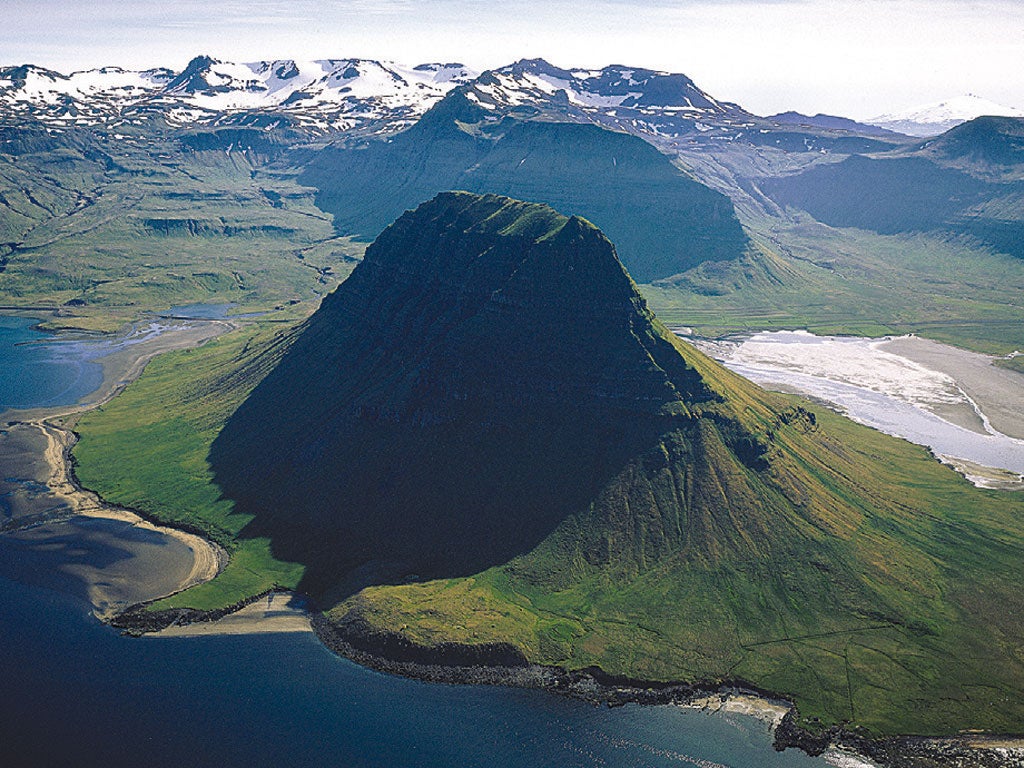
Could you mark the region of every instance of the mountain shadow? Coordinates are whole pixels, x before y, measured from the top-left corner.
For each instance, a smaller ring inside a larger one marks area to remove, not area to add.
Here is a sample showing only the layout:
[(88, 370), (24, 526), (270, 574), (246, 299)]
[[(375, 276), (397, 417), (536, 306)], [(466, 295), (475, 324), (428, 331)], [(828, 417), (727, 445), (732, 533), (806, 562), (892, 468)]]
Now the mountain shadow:
[[(584, 515), (606, 495), (626, 466), (644, 455), (664, 464), (661, 436), (676, 428), (695, 434), (698, 427), (686, 405), (713, 401), (717, 397), (652, 324), (652, 317), (605, 237), (584, 219), (564, 217), (547, 207), (496, 197), (447, 192), (399, 218), (367, 250), (365, 260), (296, 333), (288, 353), (234, 414), (213, 445), (210, 456), (218, 484), (240, 512), (256, 515), (243, 535), (271, 537), (275, 556), (307, 565), (303, 589), (330, 602), (370, 583), (467, 575), (510, 560), (534, 548), (570, 515)], [(756, 463), (757, 447), (723, 425), (725, 439)]]

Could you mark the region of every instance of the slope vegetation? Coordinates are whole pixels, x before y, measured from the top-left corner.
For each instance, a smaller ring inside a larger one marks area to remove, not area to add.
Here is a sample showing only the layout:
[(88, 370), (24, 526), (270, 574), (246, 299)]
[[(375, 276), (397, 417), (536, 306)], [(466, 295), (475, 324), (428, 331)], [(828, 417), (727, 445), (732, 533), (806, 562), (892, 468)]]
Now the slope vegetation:
[(317, 206), (333, 214), (337, 233), (370, 239), (406, 209), (443, 190), (453, 189), (504, 194), (545, 202), (563, 211), (584, 216), (609, 233), (618, 246), (624, 264), (637, 281), (646, 282), (676, 274), (703, 262), (735, 258), (748, 244), (728, 198), (687, 176), (652, 146), (635, 137), (590, 125), (556, 122), (487, 121), (487, 114), (457, 90), (432, 109), (419, 123), (387, 143), (374, 143), (360, 149), (326, 149), (315, 156), (299, 180), (319, 189)]
[(718, 681), (740, 679), (794, 698), (806, 727), (845, 722), (875, 733), (950, 733), (966, 727), (1006, 732), (1024, 728), (1024, 632), (1018, 566), (1024, 556), (1020, 500), (972, 488), (922, 450), (763, 392), (671, 337), (649, 313), (604, 236), (586, 221), (506, 198), (448, 192), (401, 218), (368, 249), (365, 261), (292, 338), (279, 363), (233, 414), (212, 445), (210, 461), (217, 482), (240, 513), (254, 517), (240, 535), (270, 538), (275, 557), (306, 566), (301, 586), (331, 606), (330, 619), (356, 642), (395, 636), (427, 648), (453, 642), (476, 648), (509, 642), (528, 660), (648, 679)]

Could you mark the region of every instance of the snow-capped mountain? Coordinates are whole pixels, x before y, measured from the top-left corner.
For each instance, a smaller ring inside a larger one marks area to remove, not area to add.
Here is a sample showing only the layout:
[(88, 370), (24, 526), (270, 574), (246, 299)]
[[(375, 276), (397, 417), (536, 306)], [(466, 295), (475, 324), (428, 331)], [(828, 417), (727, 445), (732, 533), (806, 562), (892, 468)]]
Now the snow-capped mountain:
[(141, 123), (157, 114), (173, 125), (230, 123), (253, 118), (253, 114), (281, 118), (291, 125), (316, 132), (361, 129), (374, 133), (376, 129), (398, 130), (412, 123), (452, 88), (474, 78), (477, 74), (459, 64), (423, 64), (412, 68), (390, 62), (355, 59), (304, 61), (288, 60), (237, 64), (199, 55), (180, 74), (166, 69), (133, 72), (111, 67), (66, 75), (30, 65), (0, 69), (0, 122), (18, 122), (31, 117), (53, 126), (118, 126)]
[(916, 107), (900, 112), (881, 115), (864, 122), (906, 135), (922, 137), (935, 136), (963, 123), (981, 116), (1024, 117), (1024, 110), (1005, 106), (973, 94), (967, 94), (941, 102)]
[(560, 117), (601, 124), (609, 127), (668, 140), (697, 131), (711, 131), (725, 123), (735, 126), (749, 125), (753, 116), (735, 104), (718, 101), (698, 87), (685, 75), (617, 65), (608, 66), (599, 70), (561, 69), (541, 59), (527, 59), (485, 73), (461, 89), (467, 99), (486, 111), (505, 114), (557, 113)]

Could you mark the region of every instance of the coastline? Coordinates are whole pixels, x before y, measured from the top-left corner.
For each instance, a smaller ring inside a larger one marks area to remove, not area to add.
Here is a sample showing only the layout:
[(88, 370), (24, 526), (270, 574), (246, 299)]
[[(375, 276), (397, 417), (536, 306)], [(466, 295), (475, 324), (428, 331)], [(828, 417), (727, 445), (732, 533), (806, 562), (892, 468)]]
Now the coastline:
[(337, 626), (322, 614), (316, 613), (310, 619), (320, 642), (337, 654), (377, 671), (438, 683), (505, 686), (539, 689), (600, 705), (619, 706), (629, 703), (645, 705), (672, 705), (747, 714), (766, 721), (773, 732), (773, 747), (779, 751), (794, 747), (812, 756), (820, 756), (842, 768), (938, 768), (945, 765), (960, 768), (1024, 768), (1024, 737), (967, 734), (938, 738), (903, 736), (876, 738), (835, 725), (816, 735), (795, 724), (796, 711), (791, 701), (741, 680), (701, 683), (648, 681), (610, 675), (595, 667), (574, 671), (529, 663), (517, 649), (504, 643), (476, 647), (447, 643), (431, 648), (415, 645), (397, 633), (374, 631), (357, 618)]
[[(175, 540), (192, 553), (192, 563), (173, 589), (159, 588), (160, 594), (147, 594), (146, 602), (167, 597), (214, 578), (227, 564), (228, 556), (226, 550), (193, 531), (162, 525), (139, 511), (107, 503), (97, 494), (81, 486), (75, 478), (71, 451), (77, 439), (72, 427), (79, 416), (109, 402), (141, 374), (151, 359), (164, 352), (196, 347), (236, 327), (233, 323), (224, 321), (193, 321), (132, 344), (120, 344), (109, 354), (96, 360), (103, 367), (103, 380), (99, 388), (72, 405), (25, 409), (8, 409), (0, 413), (0, 424), (38, 431), (46, 442), (41, 457), (43, 464), (40, 480), (52, 505), (45, 511), (12, 519), (3, 532), (13, 533), (81, 518), (120, 521), (140, 530), (151, 531)], [(100, 589), (92, 601), (95, 615), (106, 622), (118, 613), (119, 606), (102, 599)], [(90, 593), (97, 589), (97, 585), (91, 585)]]
[[(834, 764), (850, 768), (877, 765), (889, 768), (921, 768), (950, 765), (989, 768), (1019, 768), (1024, 765), (1024, 739), (973, 734), (937, 739), (902, 737), (875, 739), (837, 727), (816, 736), (796, 726), (792, 704), (740, 681), (698, 684), (646, 681), (609, 675), (596, 668), (573, 671), (530, 663), (513, 645), (497, 643), (484, 646), (445, 644), (431, 648), (415, 645), (396, 633), (375, 632), (355, 621), (339, 627), (315, 609), (308, 611), (309, 623), (320, 642), (333, 652), (366, 667), (404, 677), (439, 683), (504, 686), (539, 689), (600, 705), (619, 706), (629, 703), (652, 705), (666, 704), (750, 715), (764, 719), (773, 729), (776, 750), (795, 747), (811, 755), (823, 755)], [(194, 533), (152, 523), (134, 511), (105, 503), (98, 495), (81, 487), (75, 480), (70, 452), (76, 439), (71, 425), (51, 423), (50, 419), (72, 423), (79, 414), (108, 402), (143, 371), (147, 362), (161, 352), (195, 345), (181, 338), (175, 345), (147, 351), (123, 349), (124, 357), (104, 364), (104, 385), (78, 405), (28, 412), (4, 412), (0, 418), (23, 414), (30, 416), (17, 422), (41, 430), (47, 441), (45, 458), (52, 475), (47, 487), (77, 515), (122, 520), (186, 542), (196, 555), (191, 573), (177, 592), (216, 576), (226, 561), (226, 552)], [(146, 605), (167, 595), (154, 596), (123, 611), (97, 616), (131, 635), (148, 635), (173, 626), (169, 635), (205, 634), (218, 619), (239, 615), (267, 597), (269, 606), (278, 592), (270, 590), (218, 611), (178, 610), (147, 612)], [(205, 625), (194, 633), (177, 629)], [(223, 327), (222, 333), (234, 325), (210, 320)], [(201, 338), (200, 344), (218, 332)]]
[[(399, 634), (371, 629), (359, 619), (336, 625), (313, 606), (305, 606), (310, 626), (317, 638), (328, 650), (361, 666), (388, 674), (439, 684), (498, 686), (540, 690), (602, 706), (614, 707), (632, 704), (652, 706), (668, 705), (754, 717), (764, 722), (773, 735), (773, 746), (778, 752), (793, 747), (841, 768), (1024, 768), (1024, 737), (970, 733), (941, 737), (897, 736), (877, 738), (835, 725), (815, 735), (795, 724), (796, 711), (790, 701), (740, 680), (703, 683), (649, 681), (610, 675), (597, 668), (574, 670), (531, 663), (511, 644), (495, 643), (478, 646), (444, 643), (431, 647), (415, 645)], [(176, 628), (191, 623), (215, 623), (275, 593), (272, 589), (229, 608), (208, 612), (184, 609), (156, 612), (145, 611), (145, 604), (136, 605), (107, 622), (131, 635), (160, 637), (168, 627)], [(218, 634), (212, 626), (195, 634)]]

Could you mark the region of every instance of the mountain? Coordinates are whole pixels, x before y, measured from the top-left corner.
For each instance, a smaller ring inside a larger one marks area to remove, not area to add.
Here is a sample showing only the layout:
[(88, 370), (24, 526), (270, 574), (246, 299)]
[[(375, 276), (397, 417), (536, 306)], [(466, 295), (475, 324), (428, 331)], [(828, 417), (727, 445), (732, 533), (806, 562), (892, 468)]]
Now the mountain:
[(859, 122), (846, 118), (819, 113), (813, 116), (809, 116), (793, 111), (788, 111), (782, 113), (771, 115), (767, 119), (782, 125), (794, 125), (846, 131), (863, 135), (876, 136), (895, 136), (894, 132), (880, 127)]
[(237, 371), (238, 382), (264, 377), (222, 428), (208, 455), (217, 483), (237, 513), (254, 516), (241, 535), (270, 541), (274, 556), (304, 565), (303, 587), (329, 608), (328, 619), (349, 642), (374, 654), (396, 647), (425, 660), (499, 658), (505, 663), (540, 662), (637, 679), (718, 682), (740, 680), (796, 699), (800, 724), (815, 731), (841, 721), (865, 734), (950, 733), (966, 727), (1016, 733), (1024, 719), (1021, 611), (1019, 501), (972, 488), (922, 450), (758, 389), (673, 337), (650, 313), (602, 233), (585, 220), (500, 196), (444, 193), (399, 218), (368, 248), (363, 262), (301, 327)]
[(969, 237), (994, 250), (1024, 259), (1024, 119), (982, 117), (951, 129), (940, 137), (921, 143), (909, 151), (870, 157), (853, 155), (837, 163), (816, 166), (796, 174), (764, 180), (760, 187), (781, 205), (804, 209), (821, 222), (838, 227), (855, 227), (885, 234), (928, 232)]
[(30, 65), (0, 69), (0, 124), (16, 124), (30, 118), (55, 127), (84, 126), (115, 128), (144, 124), (155, 116), (172, 126), (235, 124), (269, 116), (316, 134), (337, 131), (395, 131), (412, 123), (451, 88), (477, 75), (460, 64), (423, 64), (410, 68), (390, 62), (355, 59), (340, 59), (309, 61), (284, 60), (237, 64), (198, 55), (178, 74), (167, 69), (133, 72), (110, 67), (65, 75)]
[[(665, 429), (692, 422), (691, 407), (715, 408), (717, 396), (676, 352), (670, 337), (657, 330), (609, 242), (588, 221), (561, 216), (548, 207), (497, 197), (445, 192), (394, 222), (368, 249), (364, 261), (299, 332), (283, 360), (231, 418), (210, 450), (217, 481), (239, 511), (261, 509), (246, 535), (271, 535), (276, 551), (307, 566), (304, 587), (319, 596), (343, 597), (366, 584), (408, 577), (466, 576), (530, 551), (572, 514), (581, 513), (601, 498), (611, 480), (638, 456), (654, 449)], [(756, 466), (762, 448), (738, 424), (723, 418), (714, 435)], [(667, 545), (664, 532), (652, 533), (649, 558)]]
[[(442, 193), (390, 225), (367, 250), (364, 261), (293, 337), (286, 355), (227, 422), (209, 453), (218, 484), (240, 513), (256, 515), (244, 535), (272, 538), (275, 556), (307, 565), (303, 588), (333, 602), (370, 583), (470, 575), (529, 553), (553, 536), (574, 548), (583, 562), (640, 574), (686, 552), (710, 563), (729, 553), (746, 556), (752, 541), (772, 537), (762, 504), (782, 515), (774, 524), (799, 529), (820, 515), (840, 519), (855, 512), (840, 501), (829, 511), (787, 485), (765, 426), (784, 419), (796, 429), (812, 428), (807, 413), (787, 407), (774, 411), (753, 388), (679, 342), (654, 320), (603, 234), (586, 220), (501, 196)], [(813, 549), (815, 536), (799, 538)]]
[(644, 123), (649, 131), (668, 135), (677, 130), (691, 131), (703, 119), (743, 121), (753, 117), (736, 104), (720, 102), (699, 88), (686, 75), (613, 65), (597, 70), (567, 70), (556, 67), (542, 59), (524, 59), (507, 66), (484, 73), (465, 88), (468, 98), (488, 111), (498, 113), (514, 110), (518, 114), (541, 113), (554, 108), (565, 114), (584, 115), (613, 127), (631, 125), (634, 120)]
[(981, 116), (1024, 117), (1024, 110), (1001, 105), (973, 94), (967, 94), (940, 102), (911, 108), (900, 112), (880, 115), (865, 122), (888, 130), (913, 136), (923, 137), (936, 136), (960, 124)]
[(671, 276), (702, 262), (732, 259), (742, 253), (748, 244), (727, 197), (701, 184), (672, 164), (669, 158), (636, 137), (587, 124), (504, 118), (497, 120), (472, 97), (474, 85), (453, 90), (416, 125), (391, 140), (357, 148), (341, 147), (322, 150), (308, 164), (299, 181), (318, 188), (317, 205), (333, 214), (337, 232), (369, 239), (404, 210), (443, 190), (456, 189), (512, 195), (541, 201), (592, 220), (616, 237), (624, 263), (637, 279), (645, 282)]
[(987, 116), (977, 118), (961, 124), (936, 137), (920, 144), (922, 152), (946, 163), (961, 163), (982, 172), (998, 169), (1024, 169), (1024, 118)]
[(891, 146), (876, 139), (877, 129), (838, 131), (818, 126), (788, 125), (780, 129), (779, 123), (753, 115), (737, 104), (717, 99), (701, 89), (685, 74), (614, 65), (597, 70), (561, 69), (542, 59), (524, 59), (502, 68), (485, 72), (462, 88), (466, 97), (495, 119), (507, 116), (591, 123), (639, 137), (665, 151), (675, 151), (696, 144), (703, 148), (734, 142), (746, 145), (776, 147), (788, 151), (815, 152), (836, 150), (871, 151)]

